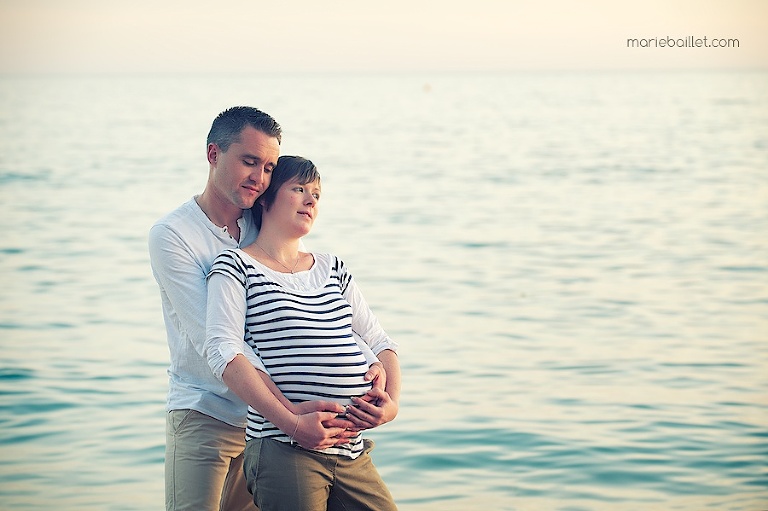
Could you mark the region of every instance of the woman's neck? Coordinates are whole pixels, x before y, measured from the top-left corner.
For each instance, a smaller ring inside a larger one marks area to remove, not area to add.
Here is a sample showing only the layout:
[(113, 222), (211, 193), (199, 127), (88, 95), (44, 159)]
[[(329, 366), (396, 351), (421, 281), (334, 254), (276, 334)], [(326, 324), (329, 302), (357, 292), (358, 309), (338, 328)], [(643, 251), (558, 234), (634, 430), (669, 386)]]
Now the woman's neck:
[(311, 268), (313, 259), (311, 255), (307, 253), (299, 252), (299, 239), (286, 236), (282, 233), (267, 229), (262, 229), (253, 244), (244, 250), (258, 260), (275, 271), (293, 273)]
[(283, 262), (294, 261), (298, 255), (299, 247), (299, 239), (294, 239), (273, 235), (264, 231), (260, 231), (254, 244), (261, 249), (266, 251), (270, 256)]

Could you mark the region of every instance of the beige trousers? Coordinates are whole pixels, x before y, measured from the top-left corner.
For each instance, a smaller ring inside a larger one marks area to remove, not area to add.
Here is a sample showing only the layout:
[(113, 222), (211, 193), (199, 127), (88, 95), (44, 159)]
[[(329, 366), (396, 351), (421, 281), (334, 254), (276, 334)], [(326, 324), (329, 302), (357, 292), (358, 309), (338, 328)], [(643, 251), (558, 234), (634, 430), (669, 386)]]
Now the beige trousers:
[(253, 439), (247, 442), (244, 469), (249, 487), (262, 511), (396, 511), (397, 507), (389, 491), (382, 480), (370, 457), (374, 442), (365, 438), (365, 452), (353, 460), (345, 456), (325, 454), (306, 450), (296, 445), (269, 439)]
[(258, 511), (247, 488), (243, 472), (243, 453), (245, 445), (245, 431), (193, 410), (176, 410), (168, 413), (166, 428), (165, 478), (166, 511)]

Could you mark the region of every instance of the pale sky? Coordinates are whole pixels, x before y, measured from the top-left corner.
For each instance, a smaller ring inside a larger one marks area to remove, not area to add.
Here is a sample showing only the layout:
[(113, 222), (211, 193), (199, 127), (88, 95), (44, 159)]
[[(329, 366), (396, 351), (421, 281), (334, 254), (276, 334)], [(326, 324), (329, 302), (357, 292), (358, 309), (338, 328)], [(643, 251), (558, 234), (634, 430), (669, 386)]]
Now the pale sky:
[[(441, 1), (403, 0), (299, 0), (295, 1), (219, 0), (0, 0), (0, 73), (37, 72), (313, 72), (360, 71), (367, 72), (574, 69), (768, 69), (768, 0), (445, 0)], [(739, 48), (680, 48), (658, 47), (658, 39), (687, 39), (738, 39)], [(627, 48), (628, 38), (646, 39), (651, 48)]]

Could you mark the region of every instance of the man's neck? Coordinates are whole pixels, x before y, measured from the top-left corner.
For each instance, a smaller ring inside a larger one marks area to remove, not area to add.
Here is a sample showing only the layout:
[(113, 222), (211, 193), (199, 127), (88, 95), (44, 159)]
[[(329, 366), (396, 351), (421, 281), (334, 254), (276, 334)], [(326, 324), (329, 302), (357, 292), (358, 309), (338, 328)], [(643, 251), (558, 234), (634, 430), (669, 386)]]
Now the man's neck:
[(242, 216), (242, 210), (229, 204), (225, 204), (218, 200), (206, 190), (196, 198), (196, 202), (212, 223), (220, 227), (226, 227), (233, 238), (239, 239), (239, 228), (238, 221)]

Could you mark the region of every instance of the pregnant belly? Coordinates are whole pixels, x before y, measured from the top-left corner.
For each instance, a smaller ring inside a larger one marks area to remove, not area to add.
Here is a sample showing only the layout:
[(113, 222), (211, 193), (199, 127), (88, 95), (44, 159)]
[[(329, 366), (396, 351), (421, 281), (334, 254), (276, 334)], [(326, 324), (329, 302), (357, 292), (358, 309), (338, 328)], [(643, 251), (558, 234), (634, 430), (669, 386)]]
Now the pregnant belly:
[(294, 372), (290, 375), (272, 377), (275, 382), (286, 397), (293, 402), (298, 402), (324, 400), (336, 402), (344, 406), (351, 404), (351, 398), (365, 395), (370, 390), (372, 383), (364, 379), (365, 370), (360, 368), (353, 371), (345, 371), (340, 375), (337, 367), (335, 371), (320, 370), (316, 367), (311, 369), (307, 368), (303, 370)]

